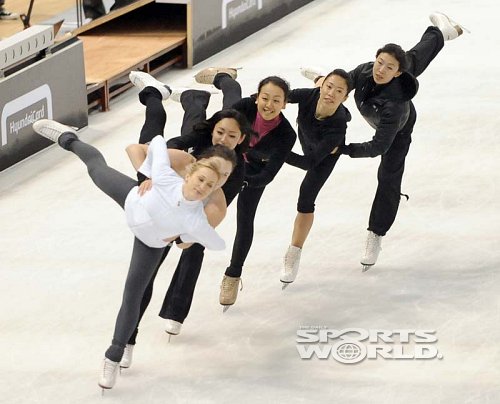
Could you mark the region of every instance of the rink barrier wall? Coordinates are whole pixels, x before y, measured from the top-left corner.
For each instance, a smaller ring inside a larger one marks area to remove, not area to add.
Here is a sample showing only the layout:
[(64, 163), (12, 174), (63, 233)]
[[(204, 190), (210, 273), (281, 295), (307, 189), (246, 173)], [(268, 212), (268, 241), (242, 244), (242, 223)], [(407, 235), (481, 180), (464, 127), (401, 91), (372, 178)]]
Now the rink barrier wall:
[(200, 0), (193, 0), (192, 9), (192, 50), (193, 64), (198, 63), (211, 56), (246, 38), (256, 32), (314, 0), (212, 0), (208, 1)]
[(0, 80), (0, 172), (52, 144), (52, 142), (34, 133), (32, 126), (33, 122), (43, 118), (54, 119), (74, 127), (81, 128), (88, 125), (88, 114), (84, 70), (83, 43), (76, 38), (39, 55), (33, 61), (28, 61), (25, 66), (18, 66), (16, 71), (11, 72), (7, 71), (5, 77)]

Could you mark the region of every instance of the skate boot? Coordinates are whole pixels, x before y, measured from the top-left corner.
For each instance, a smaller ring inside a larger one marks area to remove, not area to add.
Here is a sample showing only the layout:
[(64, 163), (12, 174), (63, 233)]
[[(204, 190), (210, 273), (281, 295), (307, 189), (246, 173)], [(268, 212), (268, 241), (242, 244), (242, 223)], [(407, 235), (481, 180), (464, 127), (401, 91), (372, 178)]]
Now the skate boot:
[(309, 66), (311, 67), (304, 67), (300, 68), (301, 75), (308, 79), (316, 83), (317, 81), (320, 77), (324, 77), (326, 74), (324, 69), (320, 67), (313, 67)]
[(98, 384), (101, 388), (106, 389), (110, 389), (114, 387), (120, 366), (119, 362), (115, 362), (105, 358), (103, 362), (103, 366)]
[(170, 98), (170, 100), (172, 100), (180, 103), (182, 94), (187, 91), (198, 91), (206, 93), (211, 95), (215, 94), (219, 94), (220, 92), (214, 89), (208, 90), (204, 90), (194, 89), (186, 87), (180, 87), (176, 88), (172, 88), (172, 92)]
[(363, 272), (367, 271), (371, 266), (375, 265), (379, 254), (382, 249), (381, 248), (382, 237), (369, 230), (367, 237), (365, 251), (364, 255), (361, 260), (361, 264), (363, 265)]
[(167, 319), (165, 325), (165, 332), (169, 335), (168, 340), (170, 343), (170, 339), (172, 335), (177, 335), (181, 332), (182, 323), (179, 322), (171, 319)]
[(170, 97), (170, 100), (181, 103), (181, 100), (180, 100), (183, 93), (184, 92), (188, 90), (190, 90), (190, 88), (186, 87), (177, 87), (179, 88), (174, 88), (170, 89), (172, 90)]
[(182, 327), (182, 323), (179, 322), (171, 319), (167, 319), (165, 325), (165, 332), (172, 335), (178, 335), (180, 332)]
[(135, 345), (127, 344), (125, 347), (124, 352), (122, 358), (120, 362), (120, 367), (123, 368), (129, 368), (131, 365), (133, 356), (133, 352)]
[(241, 286), (240, 290), (242, 290), (243, 286), (242, 282), (240, 277), (231, 277), (224, 274), (220, 289), (220, 293), (219, 300), (220, 304), (224, 306), (223, 312), (227, 311), (228, 308), (235, 303), (238, 293), (238, 287), (241, 282)]
[(147, 73), (139, 71), (131, 71), (129, 74), (129, 78), (132, 84), (138, 88), (140, 92), (146, 87), (152, 87), (158, 90), (161, 94), (163, 100), (167, 100), (170, 96), (171, 92), (170, 88), (166, 85)]
[(464, 31), (470, 33), (470, 31), (444, 14), (439, 12), (433, 12), (429, 17), (433, 25), (439, 29), (442, 33), (445, 41), (452, 40), (463, 34)]
[(213, 84), (215, 76), (219, 73), (226, 73), (234, 79), (238, 78), (237, 77), (237, 68), (214, 67), (210, 67), (202, 70), (194, 76), (196, 82), (203, 84)]
[(33, 130), (40, 135), (59, 144), (62, 148), (66, 149), (71, 141), (79, 139), (74, 128), (69, 126), (65, 125), (53, 120), (44, 119), (40, 119), (33, 124)]
[(295, 280), (298, 273), (300, 261), (301, 253), (302, 249), (298, 247), (290, 245), (284, 257), (284, 265), (282, 269), (280, 279), (283, 284), (281, 289), (284, 289), (291, 283)]

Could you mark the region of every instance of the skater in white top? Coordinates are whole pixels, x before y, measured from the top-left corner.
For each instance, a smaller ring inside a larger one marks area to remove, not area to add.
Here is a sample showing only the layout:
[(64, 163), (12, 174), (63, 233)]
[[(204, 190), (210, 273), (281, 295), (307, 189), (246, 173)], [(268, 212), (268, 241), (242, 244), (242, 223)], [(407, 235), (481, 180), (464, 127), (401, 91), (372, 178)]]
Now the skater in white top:
[(118, 203), (125, 211), (128, 225), (136, 237), (147, 246), (160, 249), (179, 237), (186, 243), (197, 242), (212, 250), (222, 250), (226, 247), (224, 241), (209, 224), (203, 209), (203, 200), (215, 189), (221, 177), (219, 163), (216, 159), (205, 159), (194, 163), (190, 172), (184, 180), (171, 168), (165, 141), (160, 135), (151, 142), (146, 159), (138, 171), (154, 179), (152, 189), (143, 195), (139, 193), (137, 181), (122, 174), (107, 166), (103, 157), (97, 149), (79, 140), (74, 130), (57, 122), (43, 119), (36, 122), (33, 126), (34, 130), (41, 135), (57, 142), (61, 147), (74, 153), (87, 165), (91, 178), (99, 188)]
[(114, 386), (120, 363), (127, 342), (135, 328), (139, 317), (141, 299), (167, 244), (178, 238), (183, 242), (197, 242), (210, 249), (219, 250), (225, 248), (225, 243), (210, 225), (203, 209), (203, 200), (208, 196), (221, 185), (221, 172), (234, 169), (235, 157), (230, 161), (216, 157), (201, 159), (191, 165), (184, 180), (171, 169), (164, 139), (160, 136), (154, 139), (149, 147), (147, 159), (141, 167), (145, 174), (150, 175), (153, 183), (152, 189), (142, 196), (138, 193), (137, 181), (109, 167), (100, 152), (92, 146), (80, 141), (72, 128), (50, 120), (39, 120), (33, 126), (34, 130), (41, 135), (58, 143), (61, 147), (74, 153), (86, 164), (90, 176), (98, 187), (125, 209), (129, 226), (136, 236), (121, 307), (116, 322), (112, 343), (106, 352), (99, 383), (102, 388), (110, 389)]
[[(215, 188), (220, 178), (219, 169), (214, 162), (209, 159), (201, 160), (193, 165), (197, 168), (183, 180), (170, 166), (165, 139), (161, 136), (156, 136), (152, 141), (148, 149), (147, 157), (139, 171), (148, 177), (154, 179), (151, 190), (142, 195), (132, 190), (128, 195), (125, 202), (125, 209), (128, 225), (137, 237), (148, 246), (159, 248), (165, 247), (169, 242), (179, 237), (186, 243), (197, 242), (209, 249), (218, 250), (225, 248), (225, 244), (208, 222), (203, 210), (203, 204), (201, 200), (207, 197)], [(194, 175), (196, 183), (190, 181)]]

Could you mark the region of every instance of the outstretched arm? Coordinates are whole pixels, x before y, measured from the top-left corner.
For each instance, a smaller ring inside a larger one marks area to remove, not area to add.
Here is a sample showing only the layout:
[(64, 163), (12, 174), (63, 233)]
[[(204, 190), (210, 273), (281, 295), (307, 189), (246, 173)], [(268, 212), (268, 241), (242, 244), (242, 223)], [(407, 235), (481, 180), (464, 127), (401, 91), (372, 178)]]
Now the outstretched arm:
[[(210, 225), (215, 228), (220, 224), (225, 217), (227, 210), (226, 198), (223, 191), (219, 188), (220, 189), (216, 190), (210, 195), (209, 200), (206, 204), (204, 210), (208, 221)], [(184, 249), (188, 248), (194, 243), (177, 243), (177, 247)]]
[(126, 151), (129, 158), (135, 170), (138, 171), (140, 167), (146, 158), (148, 146), (144, 144), (132, 144), (126, 147)]
[(371, 140), (363, 143), (351, 143), (340, 148), (342, 154), (346, 154), (353, 158), (376, 157), (385, 154), (389, 148), (390, 148), (399, 129), (399, 123), (404, 115), (404, 112), (402, 106), (392, 102), (391, 105), (385, 105), (380, 113), (381, 118), (376, 130), (375, 134)]
[(225, 248), (225, 242), (217, 233), (214, 228), (224, 219), (226, 212), (226, 202), (224, 194), (220, 188), (211, 195), (209, 200), (204, 209), (208, 223), (202, 224), (200, 226), (194, 234), (184, 234), (180, 236), (181, 241), (185, 240), (186, 242), (177, 243), (177, 246), (182, 249), (188, 248), (195, 242), (197, 242), (212, 250), (221, 250)]
[(287, 158), (286, 162), (290, 165), (297, 167), (304, 170), (308, 170), (320, 164), (328, 155), (336, 153), (339, 148), (344, 142), (346, 131), (346, 125), (341, 123), (338, 127), (329, 129), (323, 133), (323, 139), (313, 147), (312, 151), (305, 155), (300, 155), (292, 151), (290, 153)]
[[(189, 164), (193, 163), (196, 159), (191, 155), (181, 150), (172, 149), (168, 149), (169, 158), (170, 160), (171, 166), (180, 176), (184, 177), (186, 173), (186, 168)], [(126, 151), (133, 166), (136, 171), (140, 168), (146, 158), (147, 154), (148, 146), (141, 144), (134, 144), (127, 146)]]
[(220, 224), (225, 217), (227, 210), (226, 198), (223, 191), (219, 188), (212, 193), (209, 200), (206, 204), (204, 210), (207, 216), (208, 221), (211, 226), (215, 228)]

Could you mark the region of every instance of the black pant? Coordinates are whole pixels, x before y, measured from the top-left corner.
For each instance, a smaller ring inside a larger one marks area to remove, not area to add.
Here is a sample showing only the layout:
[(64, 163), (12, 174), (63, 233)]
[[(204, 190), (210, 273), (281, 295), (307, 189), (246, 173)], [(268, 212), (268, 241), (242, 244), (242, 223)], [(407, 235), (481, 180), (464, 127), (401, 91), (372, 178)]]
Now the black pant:
[[(403, 129), (398, 132), (388, 151), (382, 156), (378, 171), (378, 186), (371, 210), (368, 229), (379, 235), (384, 236), (394, 223), (397, 213), (401, 195), (401, 186), (405, 163), (405, 159), (411, 144), (411, 136), (417, 115), (413, 103), (410, 103), (410, 115)], [(424, 72), (427, 67), (444, 46), (444, 40), (441, 31), (435, 27), (428, 27), (421, 39), (411, 50), (406, 53), (409, 64), (407, 71), (417, 77)]]
[(139, 94), (139, 99), (142, 104), (146, 106), (145, 115), (145, 121), (141, 130), (139, 140), (139, 144), (146, 144), (152, 141), (153, 138), (158, 135), (164, 135), (164, 130), (167, 118), (166, 112), (162, 103), (162, 95), (156, 88), (150, 87), (145, 87)]
[(318, 165), (308, 170), (301, 184), (297, 206), (297, 211), (301, 213), (313, 213), (315, 210), (315, 202), (320, 191), (332, 172), (340, 156), (338, 153), (333, 155), (329, 155), (322, 160)]
[(266, 187), (256, 188), (252, 188), (246, 187), (239, 193), (237, 205), (237, 230), (233, 246), (230, 266), (226, 269), (225, 274), (232, 277), (240, 277), (241, 275), (243, 266), (252, 244), (254, 231), (254, 221), (257, 208), (264, 191)]
[(205, 248), (202, 245), (195, 243), (190, 248), (183, 250), (166, 294), (163, 303), (160, 313), (161, 318), (170, 319), (183, 323), (189, 312), (193, 298), (196, 285), (201, 269), (204, 257), (204, 252)]
[(226, 73), (218, 73), (214, 78), (214, 86), (219, 89), (223, 91), (223, 109), (227, 109), (231, 107), (242, 98), (241, 87), (239, 83)]
[[(258, 205), (266, 187), (252, 188), (246, 187), (238, 194), (237, 211), (237, 229), (232, 251), (230, 266), (226, 269), (225, 274), (232, 277), (241, 277), (243, 266), (251, 247), (253, 241), (254, 227), (254, 220)], [(214, 85), (223, 91), (224, 97), (224, 104), (228, 107), (232, 105), (241, 98), (241, 89), (238, 83), (227, 74), (217, 74), (214, 80)]]

